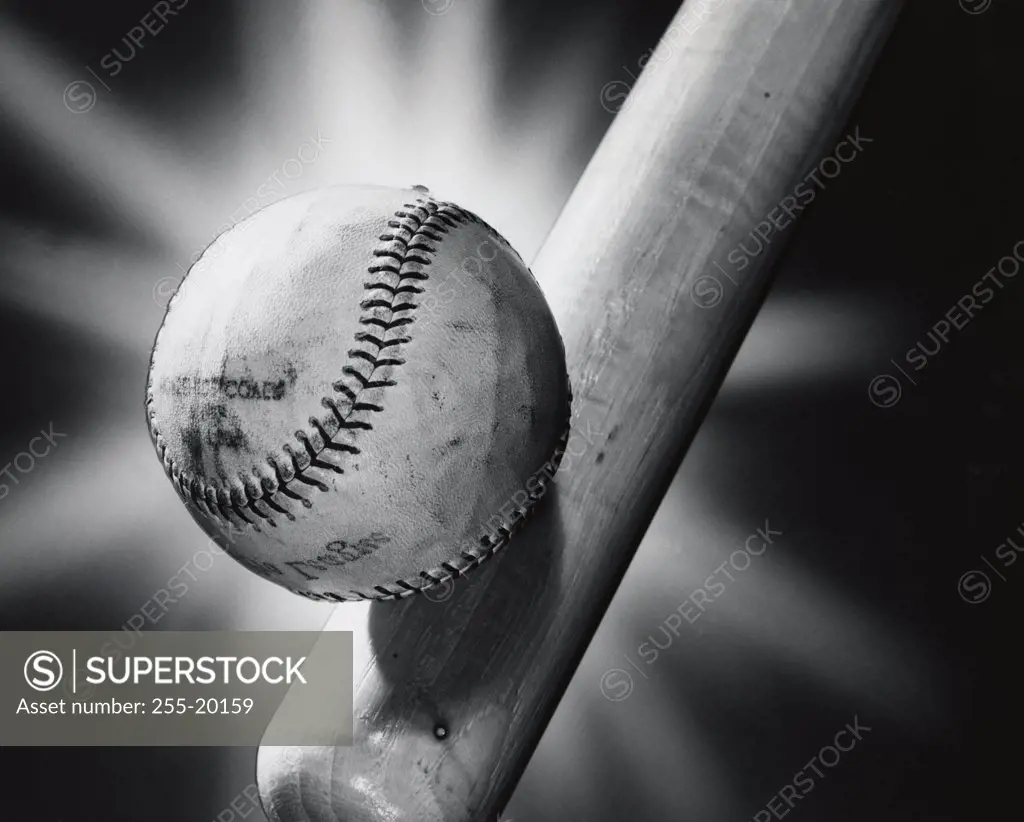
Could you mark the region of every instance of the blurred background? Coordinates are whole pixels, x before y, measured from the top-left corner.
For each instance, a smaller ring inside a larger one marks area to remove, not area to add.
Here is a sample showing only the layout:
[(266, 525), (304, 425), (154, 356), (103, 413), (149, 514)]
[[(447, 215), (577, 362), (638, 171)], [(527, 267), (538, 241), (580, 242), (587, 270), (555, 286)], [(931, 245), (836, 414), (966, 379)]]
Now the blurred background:
[[(870, 729), (793, 809), (774, 803), (794, 820), (982, 819), (1017, 807), (1019, 691), (1015, 659), (1024, 581), (1008, 539), (1024, 550), (1024, 386), (1021, 379), (1024, 278), (997, 275), (1003, 287), (965, 326), (936, 337), (935, 324), (1024, 238), (1021, 202), (1021, 10), (1010, 0), (911, 0), (850, 122), (873, 141), (819, 196), (788, 241), (774, 287), (505, 815), (505, 820), (749, 820), (854, 719)], [(331, 612), (262, 580), (225, 557), (196, 559), (207, 544), (163, 474), (146, 434), (142, 402), (149, 349), (167, 302), (191, 261), (225, 227), (281, 197), (333, 182), (420, 184), (481, 214), (531, 259), (616, 113), (609, 85), (627, 89), (679, 5), (673, 0), (306, 0), (294, 3), (107, 0), (101, 5), (5, 0), (0, 13), (0, 342), (2, 349), (0, 540), (0, 629), (119, 629), (183, 568), (193, 569), (189, 590), (146, 629), (319, 629)], [(42, 822), (220, 820), (254, 780), (254, 749), (6, 749), (0, 752), (0, 819)], [(694, 619), (667, 631), (666, 622), (758, 528), (779, 533)], [(55, 446), (42, 458), (20, 456), (41, 431), (53, 432)], [(907, 368), (911, 348), (926, 356), (920, 371)]]

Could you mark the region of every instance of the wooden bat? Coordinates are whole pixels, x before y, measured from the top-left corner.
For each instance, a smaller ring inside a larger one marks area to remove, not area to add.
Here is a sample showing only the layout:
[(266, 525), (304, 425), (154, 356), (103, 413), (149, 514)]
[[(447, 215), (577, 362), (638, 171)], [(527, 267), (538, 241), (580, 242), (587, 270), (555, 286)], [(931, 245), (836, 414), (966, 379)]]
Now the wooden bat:
[(563, 336), (575, 395), (573, 432), (553, 488), (507, 551), (454, 584), (450, 598), (417, 596), (399, 603), (338, 605), (326, 629), (355, 631), (355, 740), (353, 746), (291, 748), (261, 747), (257, 770), (264, 809), (273, 822), (493, 821), (509, 798), (752, 321), (769, 281), (772, 259), (782, 245), (780, 232), (743, 270), (727, 261), (739, 242), (771, 221), (806, 173), (832, 152), (851, 105), (899, 11), (899, 0), (713, 0), (683, 6), (602, 143), (534, 264)]

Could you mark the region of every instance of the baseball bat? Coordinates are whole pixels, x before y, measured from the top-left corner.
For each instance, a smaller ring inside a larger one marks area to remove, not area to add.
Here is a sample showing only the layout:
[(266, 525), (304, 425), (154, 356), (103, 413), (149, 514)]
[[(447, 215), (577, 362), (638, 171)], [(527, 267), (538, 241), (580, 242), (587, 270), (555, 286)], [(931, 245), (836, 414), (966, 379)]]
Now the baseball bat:
[(325, 629), (355, 632), (355, 732), (352, 746), (260, 749), (257, 768), (262, 801), (272, 822), (428, 822), (478, 822), (497, 818), (526, 765), (704, 416), (764, 296), (781, 237), (741, 270), (727, 261), (738, 243), (765, 230), (809, 170), (831, 152), (864, 80), (900, 9), (900, 0), (724, 0), (686, 4), (673, 21), (593, 158), (533, 266), (563, 334), (575, 397), (572, 434), (552, 490), (507, 550), (454, 584), (444, 595), (416, 596), (402, 602), (338, 605)]

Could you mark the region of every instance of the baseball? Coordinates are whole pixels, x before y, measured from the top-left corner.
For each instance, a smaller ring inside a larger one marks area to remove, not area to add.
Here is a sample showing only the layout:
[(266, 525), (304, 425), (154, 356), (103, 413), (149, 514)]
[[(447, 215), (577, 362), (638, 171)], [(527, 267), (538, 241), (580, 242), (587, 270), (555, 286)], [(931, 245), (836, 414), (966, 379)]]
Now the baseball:
[(569, 425), (570, 396), (561, 337), (540, 288), (523, 261), (497, 232), (475, 215), (424, 190), (337, 186), (295, 196), (269, 206), (222, 234), (196, 262), (172, 298), (153, 348), (145, 403), (151, 436), (164, 469), (190, 514), (216, 543), (254, 572), (305, 597), (334, 601), (399, 598), (449, 581), (502, 549), (549, 485), (561, 457)]

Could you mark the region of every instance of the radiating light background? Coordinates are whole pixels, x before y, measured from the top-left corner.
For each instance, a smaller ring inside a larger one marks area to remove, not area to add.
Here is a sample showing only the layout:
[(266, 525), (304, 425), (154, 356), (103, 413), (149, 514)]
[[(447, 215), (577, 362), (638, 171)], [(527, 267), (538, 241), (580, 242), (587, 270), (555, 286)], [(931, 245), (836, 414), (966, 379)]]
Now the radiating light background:
[[(874, 142), (830, 185), (792, 236), (773, 289), (504, 818), (518, 820), (744, 820), (752, 818), (855, 714), (873, 730), (790, 813), (800, 820), (971, 818), (1002, 807), (1014, 764), (1000, 753), (1017, 729), (1011, 643), (1024, 579), (996, 581), (989, 601), (973, 606), (958, 596), (957, 582), (1024, 520), (1019, 437), (1022, 282), (1004, 294), (945, 345), (891, 409), (871, 403), (867, 385), (920, 340), (949, 307), (1023, 236), (1019, 144), (1008, 118), (1022, 107), (1008, 3), (912, 1), (853, 119)], [(132, 52), (124, 38), (152, 4), (123, 0), (94, 7), (37, 0), (7, 4), (0, 16), (0, 140), (5, 195), (0, 205), (0, 340), (3, 344), (0, 466), (13, 459), (42, 428), (68, 435), (0, 500), (0, 629), (118, 629), (206, 543), (167, 483), (146, 435), (142, 398), (149, 347), (169, 298), (192, 258), (227, 224), (282, 196), (336, 182), (418, 183), (483, 215), (531, 259), (613, 116), (601, 103), (607, 83), (629, 84), (675, 10), (674, 2), (438, 0), (188, 3)], [(7, 750), (0, 783), (0, 820), (212, 820), (254, 779), (252, 749)], [(319, 628), (329, 613), (220, 558), (153, 627), (178, 630)], [(765, 522), (783, 534), (692, 623), (666, 634), (665, 619)]]

